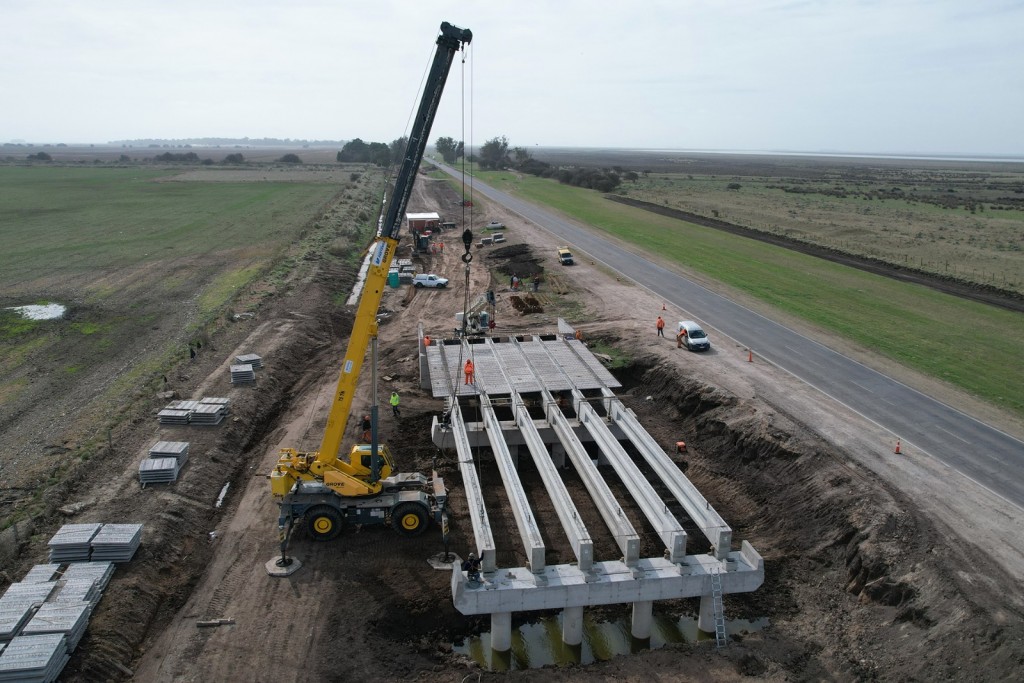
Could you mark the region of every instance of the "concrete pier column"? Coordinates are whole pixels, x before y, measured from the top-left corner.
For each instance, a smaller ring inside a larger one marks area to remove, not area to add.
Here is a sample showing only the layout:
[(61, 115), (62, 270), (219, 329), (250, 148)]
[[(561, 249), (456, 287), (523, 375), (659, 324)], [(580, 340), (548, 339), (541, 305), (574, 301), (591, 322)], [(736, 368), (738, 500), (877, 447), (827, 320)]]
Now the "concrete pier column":
[(491, 646), (494, 651), (501, 652), (509, 651), (511, 647), (511, 612), (503, 613), (491, 613)]
[(713, 595), (702, 595), (700, 601), (699, 615), (697, 625), (699, 630), (708, 633), (716, 633)]
[(582, 644), (583, 624), (583, 606), (576, 607), (567, 607), (563, 610), (562, 617), (562, 630), (563, 642), (567, 645), (573, 646)]
[(653, 601), (639, 601), (633, 603), (631, 635), (635, 638), (640, 639), (646, 639), (650, 638), (652, 627), (653, 618), (652, 613)]

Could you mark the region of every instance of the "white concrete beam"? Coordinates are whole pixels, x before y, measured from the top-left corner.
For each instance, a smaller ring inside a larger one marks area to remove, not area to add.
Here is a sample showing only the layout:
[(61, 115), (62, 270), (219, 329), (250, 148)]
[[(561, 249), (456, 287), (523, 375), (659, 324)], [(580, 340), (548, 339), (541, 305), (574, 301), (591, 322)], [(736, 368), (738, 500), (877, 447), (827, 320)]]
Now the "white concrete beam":
[(669, 559), (675, 562), (681, 561), (686, 552), (686, 534), (684, 530), (622, 447), (597, 412), (587, 403), (580, 401), (579, 406), (580, 421), (587, 428), (618, 475), (635, 500), (650, 523), (669, 551)]
[(561, 413), (556, 404), (549, 404), (546, 408), (548, 421), (584, 483), (605, 523), (612, 534), (623, 556), (624, 563), (631, 566), (639, 560), (639, 537), (631, 523), (623, 512), (617, 501), (591, 460), (582, 444), (576, 436), (566, 417)]
[(579, 567), (584, 571), (589, 571), (594, 561), (593, 550), (593, 542), (562, 480), (553, 463), (528, 411), (520, 408), (516, 413), (516, 422), (525, 438), (530, 453), (536, 465), (578, 562)]
[(545, 546), (508, 447), (504, 439), (500, 421), (488, 401), (486, 395), (482, 395), (481, 410), (491, 447), (495, 457), (520, 535), (528, 561), (534, 572), (541, 572), (545, 565)]
[(548, 565), (540, 576), (523, 567), (499, 570), (479, 588), (470, 588), (463, 572), (454, 566), (451, 584), (454, 605), (459, 612), (466, 615), (543, 610), (606, 604), (621, 604), (695, 597), (711, 594), (711, 573), (719, 569), (724, 594), (750, 592), (759, 588), (764, 580), (764, 567), (759, 555), (750, 548), (749, 553), (731, 552), (724, 563), (708, 555), (689, 555), (679, 564), (663, 558), (645, 558), (632, 568), (619, 561), (595, 562), (593, 572), (584, 572), (574, 565)]
[(451, 411), (451, 428), (457, 452), (457, 456), (471, 518), (477, 554), (481, 561), (481, 571), (492, 572), (496, 570), (496, 555), (494, 542), (484, 502), (484, 497), (474, 465), (470, 446), (460, 408), (456, 402)]
[(623, 405), (617, 398), (612, 398), (610, 415), (612, 422), (619, 427), (636, 448), (713, 546), (718, 559), (724, 558), (731, 549), (732, 530), (709, 503), (642, 426), (634, 413)]

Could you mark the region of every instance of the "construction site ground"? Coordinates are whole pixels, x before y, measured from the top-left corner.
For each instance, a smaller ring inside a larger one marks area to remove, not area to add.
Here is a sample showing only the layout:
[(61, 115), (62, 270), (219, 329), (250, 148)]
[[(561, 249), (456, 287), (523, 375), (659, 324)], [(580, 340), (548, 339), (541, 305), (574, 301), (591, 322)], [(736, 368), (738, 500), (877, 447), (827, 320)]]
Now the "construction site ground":
[[(327, 267), (262, 308), (255, 318), (224, 327), (170, 383), (180, 397), (231, 396), (233, 414), (219, 427), (160, 427), (152, 414), (117, 429), (115, 451), (97, 456), (83, 478), (53, 488), (70, 514), (44, 522), (6, 570), (9, 580), (45, 558), (46, 533), (64, 521), (144, 522), (143, 544), (133, 561), (118, 569), (62, 681), (447, 681), (513, 679), (623, 681), (732, 680), (1013, 680), (1024, 670), (1021, 580), (1024, 576), (1022, 512), (919, 452), (894, 453), (895, 437), (758, 358), (710, 328), (713, 351), (695, 355), (654, 334), (659, 313), (672, 325), (686, 314), (580, 256), (573, 268), (557, 265), (554, 237), (496, 206), (473, 215), (475, 226), (500, 219), (508, 244), (474, 249), (469, 298), (496, 290), (498, 334), (554, 330), (556, 312), (579, 326), (587, 342), (624, 356), (622, 397), (668, 453), (685, 440), (687, 474), (733, 528), (734, 541), (749, 540), (765, 558), (767, 579), (759, 591), (725, 597), (726, 619), (767, 619), (768, 626), (717, 650), (707, 642), (675, 644), (588, 665), (493, 674), (452, 650), (455, 645), (490, 628), (488, 617), (462, 617), (451, 604), (448, 572), (431, 570), (426, 558), (442, 550), (438, 529), (409, 540), (386, 527), (348, 528), (336, 542), (314, 543), (300, 529), (290, 546), (304, 566), (287, 580), (267, 576), (263, 565), (278, 553), (278, 516), (266, 480), (280, 447), (317, 448), (352, 316), (339, 309), (337, 291), (354, 283), (355, 273)], [(415, 257), (421, 268), (451, 278), (448, 290), (388, 289), (380, 331), (381, 431), (403, 471), (441, 471), (451, 491), (451, 549), (462, 554), (472, 550), (472, 532), (456, 464), (430, 443), (430, 422), (443, 405), (419, 387), (416, 334), (419, 323), (435, 338), (450, 334), (465, 297), (459, 236), (444, 233), (445, 251)], [(191, 441), (190, 460), (175, 484), (139, 488), (137, 462), (155, 439)], [(456, 195), (446, 183), (421, 177), (408, 209), (461, 217)], [(518, 538), (495, 467), (481, 466), (496, 539)], [(865, 356), (912, 385), (931, 390), (1016, 432), (1020, 425), (930, 382)], [(558, 537), (551, 502), (539, 495), (530, 499), (550, 547), (549, 562), (570, 561), (568, 543)], [(522, 313), (507, 285), (510, 271), (529, 276), (543, 270), (538, 312)], [(259, 353), (265, 363), (254, 386), (230, 386), (226, 368), (237, 353)], [(676, 618), (697, 613), (697, 600), (655, 603), (655, 613)], [(597, 559), (615, 559), (615, 548), (593, 519)], [(523, 564), (522, 553), (511, 540), (500, 544), (498, 565)], [(629, 604), (588, 610), (598, 620), (628, 619)], [(385, 401), (392, 389), (402, 396), (402, 418), (393, 419)], [(661, 554), (652, 530), (643, 537), (644, 554)], [(354, 405), (358, 414), (371, 402), (366, 380)], [(200, 629), (198, 621), (229, 618), (230, 624)], [(512, 627), (543, 615), (515, 613)], [(638, 528), (646, 528), (635, 509), (625, 507)], [(358, 420), (349, 421), (349, 438), (357, 438)], [(230, 485), (221, 508), (215, 504), (226, 483)], [(523, 479), (537, 481), (537, 474), (524, 466)], [(411, 256), (407, 239), (398, 257)]]

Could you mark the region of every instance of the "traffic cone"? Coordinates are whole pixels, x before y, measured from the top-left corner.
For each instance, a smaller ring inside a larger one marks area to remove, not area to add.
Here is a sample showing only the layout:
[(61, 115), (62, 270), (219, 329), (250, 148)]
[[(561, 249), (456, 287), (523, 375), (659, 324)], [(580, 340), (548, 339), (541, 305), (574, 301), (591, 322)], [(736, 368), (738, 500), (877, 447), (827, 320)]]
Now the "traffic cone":
[(752, 351), (751, 349), (748, 349), (748, 362), (753, 362)]
[(895, 454), (901, 454), (901, 444), (900, 439), (898, 439), (894, 451)]

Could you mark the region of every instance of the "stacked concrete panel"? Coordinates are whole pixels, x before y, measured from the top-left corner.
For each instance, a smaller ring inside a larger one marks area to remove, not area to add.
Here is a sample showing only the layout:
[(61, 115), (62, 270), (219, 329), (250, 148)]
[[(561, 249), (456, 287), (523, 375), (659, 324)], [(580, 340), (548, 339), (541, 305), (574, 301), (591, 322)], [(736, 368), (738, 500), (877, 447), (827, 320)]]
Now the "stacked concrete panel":
[(174, 401), (168, 404), (165, 408), (169, 410), (173, 410), (192, 411), (199, 405), (199, 401), (195, 400), (177, 400), (179, 401)]
[(0, 682), (13, 681), (20, 683), (50, 683), (56, 680), (69, 658), (66, 636), (60, 634), (48, 634), (44, 635), (20, 636), (13, 639), (0, 655)]
[(142, 524), (106, 524), (92, 540), (91, 545), (91, 561), (126, 562), (131, 560), (140, 544)]
[(21, 630), (38, 608), (39, 603), (25, 600), (11, 599), (0, 599), (0, 645), (6, 644), (14, 637), (21, 633)]
[(254, 383), (257, 379), (252, 364), (236, 364), (230, 366), (231, 380), (232, 384)]
[(170, 409), (164, 409), (158, 412), (157, 416), (160, 424), (169, 425), (187, 425), (190, 417), (191, 411)]
[(148, 457), (153, 458), (163, 458), (172, 457), (177, 459), (183, 463), (187, 460), (189, 447), (189, 442), (167, 441), (159, 441), (150, 448), (148, 453)]
[(255, 354), (245, 354), (237, 356), (235, 359), (237, 364), (250, 364), (254, 370), (262, 368), (262, 360), (260, 356)]
[(90, 552), (90, 543), (92, 539), (99, 531), (103, 524), (97, 523), (87, 524), (66, 524), (47, 542), (50, 549), (49, 558), (50, 562), (81, 562), (89, 560)]
[(166, 458), (146, 458), (141, 461), (139, 467), (139, 478), (141, 484), (160, 483), (168, 483), (176, 481), (181, 467), (178, 459), (173, 457)]
[(23, 636), (28, 636), (50, 634), (62, 634), (66, 636), (68, 653), (73, 652), (85, 631), (92, 609), (91, 603), (85, 601), (72, 603), (44, 603), (24, 627), (22, 632)]
[(21, 583), (44, 583), (52, 581), (60, 568), (60, 563), (36, 564), (22, 579)]
[(115, 568), (113, 564), (109, 562), (99, 561), (98, 562), (80, 563), (71, 564), (64, 572), (62, 578), (67, 581), (90, 578), (95, 580), (97, 588), (101, 591), (105, 589), (111, 578)]
[(230, 399), (226, 397), (204, 397), (199, 400), (200, 405), (215, 405), (220, 406), (224, 415), (228, 415), (230, 412)]
[(94, 606), (100, 599), (102, 592), (98, 585), (97, 579), (93, 577), (85, 577), (81, 578), (60, 579), (56, 590), (47, 601), (61, 604), (87, 602)]
[(201, 404), (191, 413), (190, 422), (193, 425), (214, 426), (220, 424), (223, 420), (225, 416), (225, 411), (222, 406), (214, 404)]

